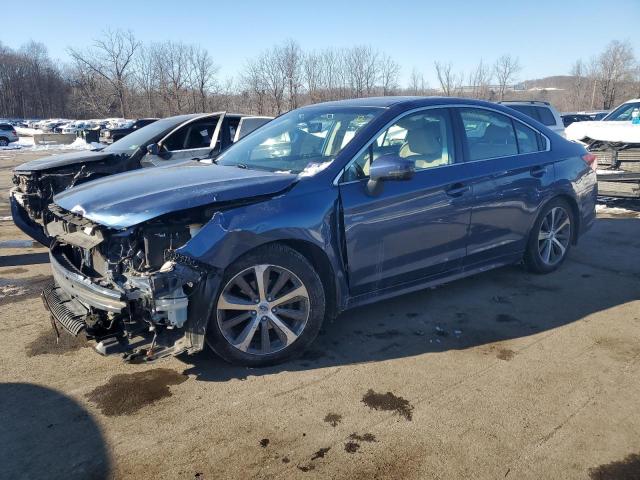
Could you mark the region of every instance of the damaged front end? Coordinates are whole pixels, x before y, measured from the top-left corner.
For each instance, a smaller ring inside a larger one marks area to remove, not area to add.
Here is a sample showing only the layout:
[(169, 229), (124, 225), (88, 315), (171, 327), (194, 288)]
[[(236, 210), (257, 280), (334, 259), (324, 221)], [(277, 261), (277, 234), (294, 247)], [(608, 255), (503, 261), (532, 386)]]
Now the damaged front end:
[(606, 196), (636, 198), (640, 198), (640, 144), (636, 143), (614, 142), (589, 139), (582, 139), (588, 150), (596, 156), (598, 164), (598, 195)]
[(85, 334), (96, 341), (95, 349), (103, 355), (119, 353), (129, 362), (148, 362), (185, 352), (193, 353), (203, 349), (208, 318), (219, 280), (217, 269), (175, 252), (197, 233), (207, 212), (183, 212), (158, 218), (126, 229), (113, 229), (102, 226), (53, 204), (44, 216), (45, 232), (53, 241), (49, 255), (55, 284), (43, 292), (43, 300), (50, 313), (55, 329), (60, 326), (72, 335)]

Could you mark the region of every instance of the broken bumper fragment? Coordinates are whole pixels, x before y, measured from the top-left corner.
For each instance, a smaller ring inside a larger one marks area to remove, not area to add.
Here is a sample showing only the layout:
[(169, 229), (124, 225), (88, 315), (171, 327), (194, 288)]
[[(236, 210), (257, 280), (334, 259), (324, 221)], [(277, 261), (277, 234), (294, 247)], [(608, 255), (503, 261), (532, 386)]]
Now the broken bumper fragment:
[[(197, 321), (189, 322), (189, 299), (182, 289), (184, 284), (194, 284), (201, 275), (188, 267), (171, 265), (171, 269), (145, 277), (126, 279), (122, 285), (114, 285), (103, 279), (92, 278), (78, 270), (61, 249), (53, 248), (49, 255), (55, 283), (43, 291), (42, 297), (56, 330), (60, 327), (71, 335), (85, 334), (88, 338), (96, 341), (95, 350), (104, 355), (120, 353), (126, 361), (148, 362), (185, 352), (192, 353), (202, 349), (203, 341), (194, 331)], [(201, 334), (203, 329), (195, 329)]]

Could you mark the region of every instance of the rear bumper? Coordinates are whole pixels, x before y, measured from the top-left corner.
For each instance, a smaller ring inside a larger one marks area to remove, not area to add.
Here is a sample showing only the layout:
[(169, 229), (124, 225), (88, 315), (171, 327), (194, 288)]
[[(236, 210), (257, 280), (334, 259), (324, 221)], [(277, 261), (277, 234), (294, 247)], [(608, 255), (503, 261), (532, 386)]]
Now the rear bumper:
[(48, 248), (50, 240), (45, 233), (43, 226), (39, 224), (30, 218), (26, 210), (19, 200), (20, 192), (14, 189), (10, 193), (10, 200), (12, 217), (14, 222), (17, 227), (29, 236)]

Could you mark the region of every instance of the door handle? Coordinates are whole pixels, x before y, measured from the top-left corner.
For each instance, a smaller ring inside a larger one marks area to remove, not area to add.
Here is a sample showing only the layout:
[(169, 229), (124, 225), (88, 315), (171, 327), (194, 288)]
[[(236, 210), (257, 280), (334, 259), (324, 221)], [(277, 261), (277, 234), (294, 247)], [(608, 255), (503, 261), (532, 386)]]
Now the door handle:
[(534, 177), (542, 177), (547, 171), (547, 167), (545, 166), (537, 166), (530, 169), (530, 174)]
[(454, 197), (458, 197), (463, 195), (470, 190), (470, 187), (461, 183), (456, 183), (446, 190), (446, 194), (449, 196)]

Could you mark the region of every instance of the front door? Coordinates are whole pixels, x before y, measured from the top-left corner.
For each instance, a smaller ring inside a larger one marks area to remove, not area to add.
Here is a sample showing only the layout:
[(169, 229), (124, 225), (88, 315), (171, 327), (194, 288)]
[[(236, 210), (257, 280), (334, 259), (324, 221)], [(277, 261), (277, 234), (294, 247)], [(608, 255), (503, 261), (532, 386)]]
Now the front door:
[[(465, 166), (455, 146), (450, 111), (446, 109), (426, 109), (401, 118), (376, 138), (346, 169), (339, 186), (343, 213), (349, 280), (352, 296), (420, 280), (461, 267), (466, 251), (466, 240), (470, 219), (470, 191), (465, 182)], [(367, 189), (369, 164), (381, 155), (395, 154), (415, 162), (416, 172), (411, 180), (384, 181), (382, 190), (372, 195)]]

